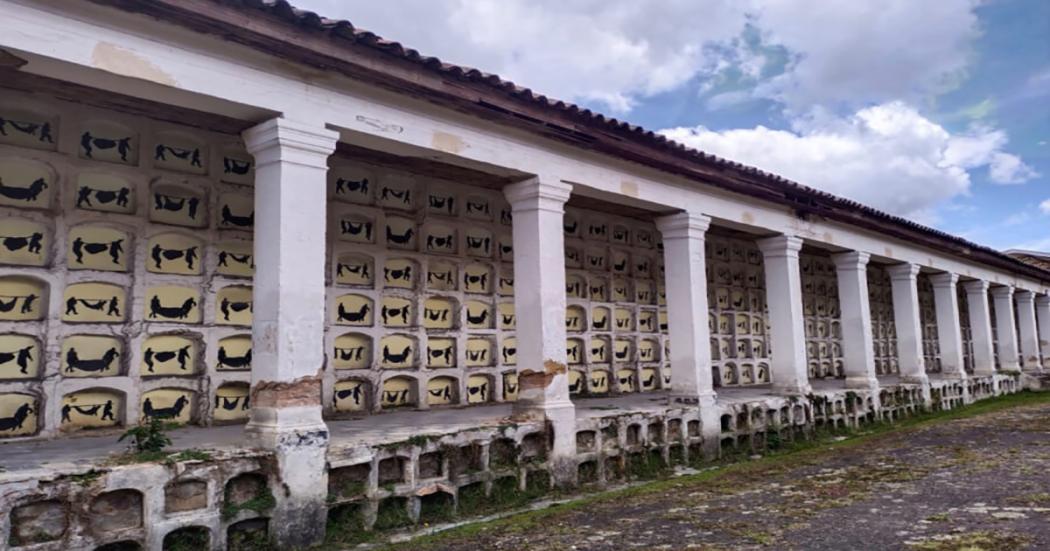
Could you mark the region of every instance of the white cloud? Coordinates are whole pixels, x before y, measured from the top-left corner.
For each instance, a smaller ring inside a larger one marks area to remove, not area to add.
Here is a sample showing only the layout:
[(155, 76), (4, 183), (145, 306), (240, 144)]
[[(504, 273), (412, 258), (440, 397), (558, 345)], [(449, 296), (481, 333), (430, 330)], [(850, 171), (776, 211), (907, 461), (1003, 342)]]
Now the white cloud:
[(981, 130), (955, 136), (902, 102), (891, 102), (860, 110), (848, 117), (836, 118), (824, 113), (817, 122), (804, 119), (791, 130), (775, 130), (760, 126), (748, 129), (713, 131), (702, 126), (673, 128), (662, 132), (669, 137), (690, 146), (777, 173), (793, 180), (897, 214), (929, 223), (936, 222), (936, 208), (950, 199), (968, 194), (971, 182), (968, 170), (988, 166), (994, 171), (1001, 160), (1005, 137), (999, 131)]
[(991, 162), (989, 166), (989, 175), (991, 180), (996, 183), (1003, 184), (1021, 184), (1040, 175), (1039, 173), (1027, 165), (1017, 156), (1012, 154), (1000, 152), (995, 152), (992, 156)]
[(1050, 199), (1046, 199), (1039, 204), (1039, 208), (1042, 213), (1050, 215)]

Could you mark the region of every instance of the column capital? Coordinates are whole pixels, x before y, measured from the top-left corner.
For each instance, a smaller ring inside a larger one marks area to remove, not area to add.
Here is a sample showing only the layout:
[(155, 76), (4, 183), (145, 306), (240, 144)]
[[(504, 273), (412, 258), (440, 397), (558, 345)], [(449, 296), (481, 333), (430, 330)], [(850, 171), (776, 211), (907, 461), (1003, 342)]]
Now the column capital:
[(663, 239), (686, 238), (690, 237), (697, 238), (703, 238), (711, 223), (711, 217), (702, 214), (687, 211), (659, 217), (655, 220), (655, 224), (662, 235)]
[(990, 290), (990, 294), (995, 298), (1013, 298), (1015, 288), (1011, 285), (1001, 285), (1003, 286), (991, 287)]
[(934, 288), (941, 287), (954, 288), (959, 280), (959, 275), (951, 272), (941, 272), (930, 276), (930, 281)]
[(559, 181), (541, 180), (536, 178), (526, 180), (507, 185), (503, 188), (503, 192), (512, 208), (512, 212), (517, 212), (535, 210), (543, 210), (555, 212), (564, 212), (564, 205), (571, 195), (574, 186)]
[(756, 240), (756, 244), (765, 257), (769, 258), (774, 257), (786, 257), (790, 256), (797, 257), (803, 243), (800, 237), (792, 235), (783, 234)]
[(831, 255), (832, 261), (839, 270), (849, 269), (858, 270), (862, 270), (866, 268), (870, 258), (870, 253), (859, 251), (847, 251), (838, 253)]
[(892, 281), (893, 280), (916, 280), (917, 276), (921, 269), (920, 265), (913, 263), (906, 262), (900, 264), (890, 265), (885, 268)]
[(1024, 289), (1020, 289), (1015, 291), (1015, 299), (1019, 302), (1034, 302), (1036, 296), (1034, 292)]
[(987, 293), (991, 284), (986, 280), (971, 280), (960, 283), (968, 295), (976, 295), (980, 294), (983, 295)]
[(256, 168), (276, 162), (286, 162), (318, 168), (327, 169), (327, 160), (334, 150), (339, 137), (338, 132), (311, 124), (307, 124), (282, 118), (274, 118), (261, 123), (242, 132), (242, 137), (248, 152), (255, 156)]
[(1050, 295), (1043, 294), (1035, 295), (1035, 304), (1039, 307), (1050, 307)]

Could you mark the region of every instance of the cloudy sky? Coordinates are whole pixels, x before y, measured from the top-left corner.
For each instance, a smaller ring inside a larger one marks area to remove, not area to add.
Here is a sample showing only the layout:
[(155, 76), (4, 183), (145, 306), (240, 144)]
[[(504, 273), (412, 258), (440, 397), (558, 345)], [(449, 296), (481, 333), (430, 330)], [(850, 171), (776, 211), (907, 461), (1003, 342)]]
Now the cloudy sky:
[(298, 6), (351, 23), (445, 60), (494, 72), (517, 83), (662, 132), (693, 147), (766, 169), (803, 183), (996, 247), (1050, 250), (1050, 1), (1037, 0), (388, 0), (292, 0)]

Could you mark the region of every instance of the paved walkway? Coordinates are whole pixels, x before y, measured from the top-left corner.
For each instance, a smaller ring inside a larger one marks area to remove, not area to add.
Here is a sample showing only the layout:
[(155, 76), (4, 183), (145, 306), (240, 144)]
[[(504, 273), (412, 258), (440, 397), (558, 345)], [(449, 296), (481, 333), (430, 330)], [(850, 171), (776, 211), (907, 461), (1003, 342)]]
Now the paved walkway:
[(404, 549), (611, 550), (634, 549), (788, 549), (811, 550), (866, 549), (908, 549), (920, 551), (1050, 549), (1050, 402), (1037, 404), (883, 434), (852, 445), (815, 450), (742, 465), (705, 481), (678, 479), (656, 492), (600, 499), (579, 508), (538, 519), (513, 518), (481, 527), (469, 535), (431, 543), (412, 541)]

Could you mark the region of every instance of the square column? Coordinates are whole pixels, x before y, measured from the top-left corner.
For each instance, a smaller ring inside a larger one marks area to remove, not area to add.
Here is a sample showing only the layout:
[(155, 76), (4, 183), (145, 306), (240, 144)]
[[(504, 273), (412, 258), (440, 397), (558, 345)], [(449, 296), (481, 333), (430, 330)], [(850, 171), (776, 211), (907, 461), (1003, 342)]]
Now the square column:
[(942, 371), (942, 375), (951, 378), (966, 378), (965, 366), (957, 290), (958, 274), (945, 272), (933, 275), (930, 279), (934, 290), (934, 297)]
[(796, 236), (780, 235), (756, 241), (757, 245), (763, 254), (765, 271), (767, 307), (770, 321), (771, 377), (774, 390), (784, 394), (803, 395), (811, 391), (808, 375), (799, 258), (802, 239)]
[(1035, 299), (1035, 304), (1040, 348), (1044, 369), (1050, 368), (1050, 296), (1046, 295), (1038, 295)]
[(989, 282), (982, 280), (963, 282), (963, 287), (966, 292), (973, 348), (974, 376), (986, 376), (994, 374), (996, 370), (994, 352), (994, 345), (988, 296)]
[(917, 277), (921, 266), (911, 263), (888, 266), (887, 271), (891, 280), (894, 317), (897, 340), (898, 363), (902, 382), (915, 384), (928, 385), (928, 377), (925, 371), (919, 301), (917, 285)]
[(874, 352), (874, 346), (868, 289), (867, 266), (871, 254), (857, 251), (851, 251), (831, 255), (836, 267), (842, 332), (846, 387), (876, 390), (879, 386), (876, 374)]
[(567, 302), (566, 298), (563, 224), (565, 204), (571, 194), (572, 186), (561, 182), (533, 179), (505, 186), (503, 191), (511, 206), (513, 234), (516, 330), (519, 394), (514, 406), (514, 417), (525, 420), (546, 420), (554, 434), (551, 452), (552, 474), (558, 485), (572, 485), (576, 478), (575, 410), (570, 398), (568, 379), (565, 318)]
[(1037, 331), (1035, 305), (1035, 295), (1032, 291), (1022, 290), (1015, 293), (1017, 313), (1017, 328), (1019, 335), (1022, 368), (1026, 371), (1041, 371), (1042, 365), (1040, 353), (1039, 337)]
[(324, 128), (277, 118), (244, 131), (245, 148), (256, 158), (254, 212), (260, 224), (255, 225), (253, 299), (251, 416), (245, 430), (254, 445), (274, 451), (277, 466), (275, 474), (285, 491), (277, 492), (273, 539), (282, 548), (305, 547), (322, 542), (325, 533), (328, 430), (322, 418), (321, 376), (324, 364), (326, 185), (327, 158), (334, 150), (339, 134)]
[(671, 383), (672, 401), (694, 404), (702, 403), (712, 405), (715, 397), (712, 380), (705, 249), (705, 233), (710, 224), (710, 218), (700, 214), (683, 212), (657, 219), (656, 224), (662, 235), (664, 248), (665, 280), (668, 314), (668, 327), (670, 343)]
[(1013, 299), (1014, 287), (1010, 286), (1000, 286), (991, 288), (992, 299), (995, 310), (999, 365), (1001, 371), (1011, 373), (1020, 372), (1018, 341), (1015, 323), (1014, 303)]

